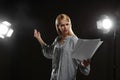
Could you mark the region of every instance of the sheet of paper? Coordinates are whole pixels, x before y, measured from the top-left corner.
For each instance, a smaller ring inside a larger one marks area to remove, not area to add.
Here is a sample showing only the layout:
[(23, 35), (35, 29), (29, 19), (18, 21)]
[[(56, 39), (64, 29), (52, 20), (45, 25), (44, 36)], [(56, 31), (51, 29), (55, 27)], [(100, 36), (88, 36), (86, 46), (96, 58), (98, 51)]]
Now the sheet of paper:
[(78, 59), (81, 60), (88, 59), (92, 58), (92, 57), (96, 51), (100, 46), (100, 45), (104, 42), (99, 39), (78, 39), (77, 43), (74, 49), (72, 54), (72, 58)]

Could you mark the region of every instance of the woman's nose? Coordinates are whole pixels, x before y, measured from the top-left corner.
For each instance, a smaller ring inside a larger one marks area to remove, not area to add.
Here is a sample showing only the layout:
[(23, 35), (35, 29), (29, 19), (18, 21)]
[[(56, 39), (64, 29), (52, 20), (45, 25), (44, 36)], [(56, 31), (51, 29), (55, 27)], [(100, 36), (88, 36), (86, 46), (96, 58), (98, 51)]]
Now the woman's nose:
[(68, 27), (65, 25), (64, 28), (65, 29)]

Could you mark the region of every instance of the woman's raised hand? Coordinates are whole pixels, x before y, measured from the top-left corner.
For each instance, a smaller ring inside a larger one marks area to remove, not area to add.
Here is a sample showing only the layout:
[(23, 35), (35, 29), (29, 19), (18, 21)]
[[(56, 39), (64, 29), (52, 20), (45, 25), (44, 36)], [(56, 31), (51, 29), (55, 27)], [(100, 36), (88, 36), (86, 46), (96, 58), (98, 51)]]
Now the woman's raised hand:
[(34, 30), (34, 37), (37, 39), (41, 38), (41, 36), (40, 32), (35, 29)]
[(35, 29), (34, 30), (34, 37), (38, 40), (41, 45), (44, 45), (45, 43), (41, 37), (41, 36), (40, 32)]

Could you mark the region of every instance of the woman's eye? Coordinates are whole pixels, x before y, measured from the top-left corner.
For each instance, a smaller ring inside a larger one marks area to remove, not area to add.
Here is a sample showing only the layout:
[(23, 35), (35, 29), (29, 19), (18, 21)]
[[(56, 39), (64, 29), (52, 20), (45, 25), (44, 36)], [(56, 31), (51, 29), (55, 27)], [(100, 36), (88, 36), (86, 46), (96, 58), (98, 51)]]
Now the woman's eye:
[(63, 24), (60, 26), (63, 27), (65, 25)]
[(66, 25), (68, 26), (70, 24), (67, 23)]
[(59, 25), (56, 26), (59, 27)]

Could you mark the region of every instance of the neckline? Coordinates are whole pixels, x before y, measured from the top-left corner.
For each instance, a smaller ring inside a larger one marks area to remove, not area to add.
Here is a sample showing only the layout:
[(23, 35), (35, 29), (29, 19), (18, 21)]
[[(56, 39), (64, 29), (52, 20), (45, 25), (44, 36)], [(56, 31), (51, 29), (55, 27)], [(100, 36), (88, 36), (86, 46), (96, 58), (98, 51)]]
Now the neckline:
[[(61, 40), (57, 40), (59, 41), (57, 42), (59, 46), (63, 46), (66, 42), (68, 38), (69, 40), (69, 38), (75, 36), (73, 35), (69, 36), (65, 37), (65, 38), (62, 43), (58, 42)], [(61, 39), (61, 36), (58, 38)]]

